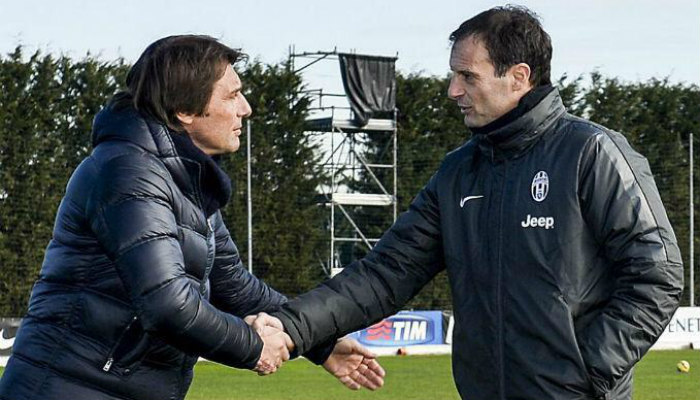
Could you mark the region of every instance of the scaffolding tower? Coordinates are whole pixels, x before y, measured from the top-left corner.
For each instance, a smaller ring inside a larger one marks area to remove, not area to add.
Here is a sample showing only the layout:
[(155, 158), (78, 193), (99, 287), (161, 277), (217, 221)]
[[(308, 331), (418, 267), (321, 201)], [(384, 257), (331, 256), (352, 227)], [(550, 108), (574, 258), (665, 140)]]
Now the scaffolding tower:
[[(396, 111), (392, 104), (393, 110), (365, 120), (364, 125), (359, 122), (350, 104), (347, 92), (343, 94), (321, 88), (305, 90), (313, 99), (310, 118), (306, 122), (306, 131), (315, 137), (323, 154), (321, 161), (328, 180), (319, 189), (318, 202), (327, 211), (328, 253), (324, 260), (319, 260), (326, 274), (332, 277), (342, 270), (342, 265), (354, 260), (358, 245), (369, 251), (380, 238), (367, 235), (365, 227), (368, 222), (356, 217), (357, 212), (366, 207), (379, 207), (388, 213), (392, 223), (397, 217), (397, 134)], [(324, 61), (338, 61), (343, 54), (334, 50), (296, 53), (290, 48), (290, 62), (297, 73)], [(368, 160), (365, 153), (370, 135), (385, 144), (374, 160)], [(382, 57), (359, 55), (363, 57), (374, 57), (392, 61), (392, 74), (395, 57)], [(301, 67), (295, 68), (301, 59), (305, 62)]]

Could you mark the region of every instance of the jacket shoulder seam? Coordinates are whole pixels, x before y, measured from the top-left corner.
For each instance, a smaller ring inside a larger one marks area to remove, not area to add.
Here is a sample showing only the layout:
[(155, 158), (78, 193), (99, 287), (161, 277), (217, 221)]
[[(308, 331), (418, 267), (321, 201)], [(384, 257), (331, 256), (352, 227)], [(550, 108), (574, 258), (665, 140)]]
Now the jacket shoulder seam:
[(167, 206), (168, 209), (173, 210), (172, 204), (165, 201), (160, 197), (156, 196), (142, 195), (134, 195), (132, 194), (110, 203), (105, 204), (104, 207), (111, 207), (120, 205), (129, 201), (137, 200), (140, 201), (151, 201), (157, 204)]
[(659, 236), (660, 241), (663, 245), (666, 262), (671, 262), (668, 255), (667, 243), (663, 238), (660, 229), (660, 225), (658, 221), (657, 216), (649, 201), (648, 196), (640, 182), (637, 171), (633, 168), (624, 151), (620, 147), (617, 142), (613, 139), (608, 130), (602, 130), (602, 134), (604, 134), (607, 139), (611, 141), (622, 157), (634, 177), (635, 183), (638, 186), (647, 207), (654, 220), (655, 230)]
[(152, 241), (168, 239), (173, 239), (177, 240), (177, 238), (171, 235), (164, 234), (160, 234), (155, 236), (150, 237), (140, 240), (138, 240), (134, 243), (121, 251), (119, 254), (115, 255), (115, 263), (125, 254), (129, 252), (142, 245), (152, 242)]

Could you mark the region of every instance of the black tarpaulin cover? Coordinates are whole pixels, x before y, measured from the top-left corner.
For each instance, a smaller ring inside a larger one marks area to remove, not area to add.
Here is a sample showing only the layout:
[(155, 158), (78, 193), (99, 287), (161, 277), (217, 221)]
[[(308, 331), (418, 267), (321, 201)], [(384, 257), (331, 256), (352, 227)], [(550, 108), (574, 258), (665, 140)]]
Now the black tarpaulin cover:
[(349, 99), (350, 105), (355, 117), (355, 121), (361, 126), (365, 125), (372, 116), (378, 113), (393, 112), (395, 107), (396, 90), (395, 73), (395, 64), (396, 58), (372, 56), (343, 53), (339, 53), (341, 74), (345, 91)]

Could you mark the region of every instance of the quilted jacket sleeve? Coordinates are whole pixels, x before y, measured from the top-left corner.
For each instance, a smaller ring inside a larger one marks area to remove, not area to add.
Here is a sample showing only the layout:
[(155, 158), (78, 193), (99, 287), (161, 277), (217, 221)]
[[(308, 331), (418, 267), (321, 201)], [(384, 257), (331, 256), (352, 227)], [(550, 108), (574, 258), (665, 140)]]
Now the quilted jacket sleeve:
[[(215, 225), (216, 243), (216, 256), (210, 279), (212, 290), (211, 302), (218, 308), (238, 316), (244, 316), (261, 312), (269, 313), (278, 310), (281, 305), (287, 302), (287, 298), (270, 287), (249, 273), (242, 263), (237, 249), (222, 219), (221, 214), (217, 212)], [(334, 340), (329, 342), (321, 344), (306, 352), (304, 356), (316, 364), (323, 364), (334, 349)]]
[(271, 312), (277, 310), (279, 306), (287, 301), (286, 297), (271, 288), (248, 272), (241, 260), (237, 249), (218, 211), (215, 217), (216, 255), (210, 276), (211, 290), (211, 302), (218, 308), (234, 315), (244, 316), (261, 312)]
[(284, 305), (281, 310), (273, 314), (280, 318), (298, 349), (302, 353), (311, 347), (367, 326), (395, 313), (405, 304), (444, 267), (442, 252), (439, 213), (435, 187), (437, 179), (435, 175), (428, 184), (418, 195), (406, 213), (402, 214), (367, 256), (344, 269), (342, 273)]
[(683, 286), (683, 270), (679, 249), (646, 159), (634, 151), (620, 134), (605, 131), (590, 139), (582, 155), (579, 174), (580, 199), (583, 216), (602, 248), (614, 271), (615, 285), (609, 300), (602, 308), (599, 315), (580, 333), (579, 342), (594, 388), (598, 395), (604, 395), (613, 387), (616, 381), (629, 371), (659, 337), (678, 306)]
[(182, 252), (178, 240), (178, 229), (172, 207), (173, 201), (168, 173), (155, 159), (145, 155), (125, 154), (105, 162), (97, 173), (98, 177), (88, 204), (88, 216), (94, 233), (114, 264), (144, 329), (186, 352), (201, 355), (209, 359), (237, 368), (253, 368), (262, 352), (262, 340), (243, 320), (217, 309), (199, 294), (199, 285), (186, 276)]

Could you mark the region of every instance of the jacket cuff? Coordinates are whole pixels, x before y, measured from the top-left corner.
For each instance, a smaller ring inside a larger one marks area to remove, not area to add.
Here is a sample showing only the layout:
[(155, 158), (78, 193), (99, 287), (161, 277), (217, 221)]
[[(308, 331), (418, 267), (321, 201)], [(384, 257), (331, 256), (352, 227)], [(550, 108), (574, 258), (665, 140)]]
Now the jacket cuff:
[(250, 328), (253, 332), (254, 338), (254, 342), (252, 346), (251, 354), (255, 355), (249, 363), (245, 364), (245, 369), (254, 369), (257, 365), (258, 362), (261, 357), (264, 344), (262, 338), (251, 328)]
[(294, 351), (289, 355), (295, 357), (296, 357), (300, 354), (305, 354), (308, 350), (304, 345), (304, 343), (300, 333), (297, 327), (291, 318), (289, 318), (283, 310), (270, 313), (270, 315), (277, 318), (281, 321), (285, 331), (290, 337), (295, 346)]
[(326, 342), (312, 348), (302, 355), (308, 359), (312, 362), (317, 365), (322, 365), (328, 359), (336, 345), (336, 339), (331, 339)]

